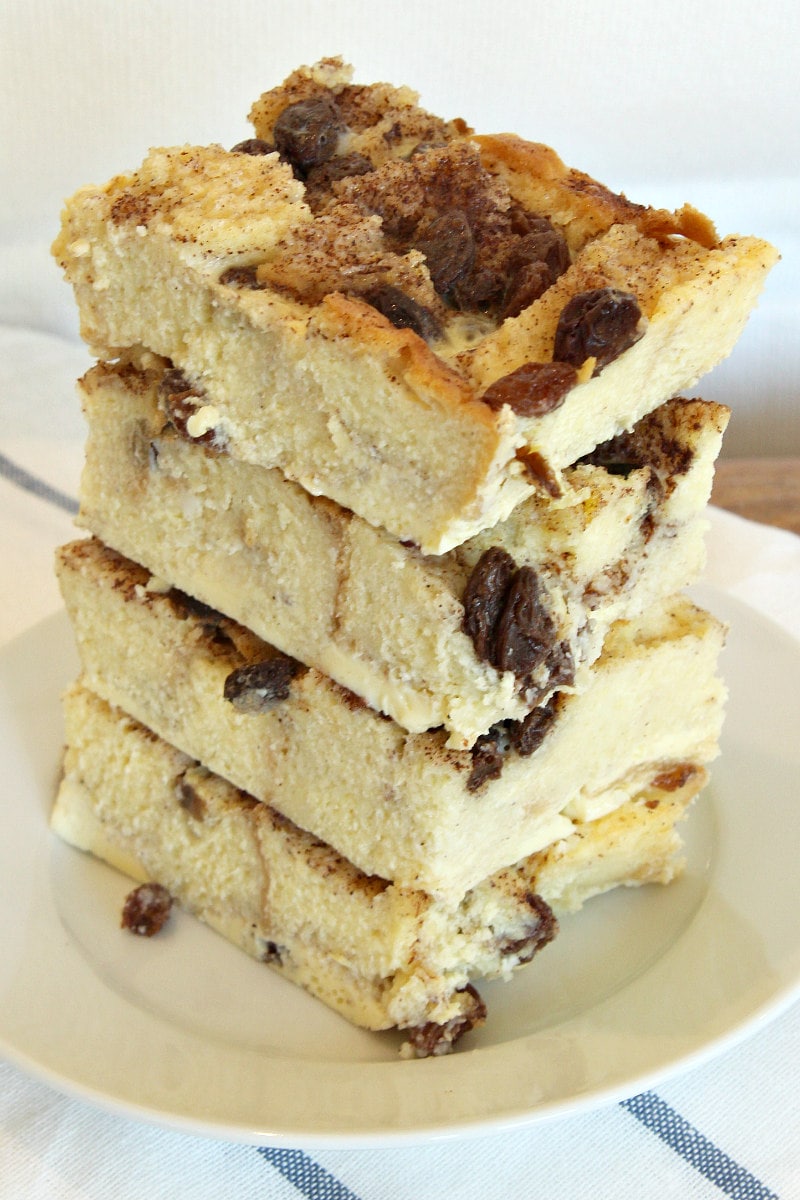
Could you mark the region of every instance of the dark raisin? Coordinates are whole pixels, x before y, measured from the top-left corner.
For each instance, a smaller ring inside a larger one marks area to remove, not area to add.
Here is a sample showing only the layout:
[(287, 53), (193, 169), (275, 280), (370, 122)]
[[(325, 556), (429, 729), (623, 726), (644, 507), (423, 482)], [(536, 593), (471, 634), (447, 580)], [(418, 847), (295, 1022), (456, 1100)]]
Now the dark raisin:
[(507, 281), (499, 315), (501, 319), (515, 316), (535, 301), (554, 283), (570, 264), (569, 251), (565, 240), (546, 218), (535, 218), (528, 216), (529, 231), (512, 243), (505, 265)]
[(408, 1030), (408, 1045), (416, 1058), (439, 1056), (451, 1052), (455, 1044), (470, 1030), (482, 1024), (486, 1018), (486, 1007), (476, 989), (472, 985), (468, 985), (457, 993), (466, 995), (469, 1000), (469, 1007), (467, 1011), (443, 1024), (428, 1022)]
[(544, 224), (534, 231), (530, 232), (518, 241), (513, 250), (509, 265), (513, 268), (528, 263), (540, 262), (546, 266), (552, 283), (559, 278), (570, 265), (569, 251), (564, 237), (543, 218)]
[(437, 217), (423, 228), (414, 242), (415, 248), (424, 254), (433, 285), (436, 291), (443, 295), (449, 293), (457, 282), (473, 265), (475, 254), (475, 245), (470, 225), (465, 213), (457, 210)]
[(151, 937), (161, 930), (169, 917), (172, 904), (172, 898), (169, 892), (163, 885), (153, 882), (148, 882), (139, 886), (129, 893), (124, 902), (121, 926), (140, 936)]
[(205, 815), (205, 804), (202, 798), (193, 786), (186, 779), (184, 774), (177, 779), (175, 786), (175, 792), (180, 806), (190, 814), (196, 821), (202, 821)]
[(536, 213), (532, 213), (513, 201), (508, 210), (508, 216), (511, 230), (518, 238), (523, 238), (529, 234), (547, 232), (555, 229), (548, 217)]
[(505, 278), (502, 273), (490, 267), (478, 267), (460, 278), (453, 288), (449, 298), (460, 310), (483, 310), (491, 308), (502, 296), (505, 286)]
[(276, 147), (283, 158), (289, 161), (302, 178), (309, 170), (327, 161), (335, 155), (340, 134), (345, 130), (338, 108), (332, 97), (323, 95), (293, 103), (280, 113), (272, 130)]
[(188, 430), (188, 423), (192, 416), (202, 405), (204, 393), (201, 389), (193, 385), (179, 369), (172, 368), (165, 373), (158, 387), (158, 396), (160, 405), (167, 418), (178, 434), (191, 441), (206, 444), (217, 444), (219, 439), (217, 433), (213, 428), (196, 437), (192, 437)]
[(523, 446), (517, 449), (515, 456), (524, 466), (529, 477), (536, 485), (554, 498), (559, 497), (562, 493), (561, 485), (558, 476), (540, 453), (530, 447)]
[(642, 468), (645, 464), (645, 457), (641, 446), (637, 445), (628, 433), (622, 433), (598, 445), (591, 451), (579, 459), (578, 463), (602, 467), (611, 474), (626, 477), (633, 471)]
[(232, 704), (237, 711), (245, 713), (255, 713), (267, 710), (272, 704), (288, 698), (292, 679), (303, 670), (302, 664), (286, 655), (279, 655), (268, 660), (243, 666), (230, 673), (224, 683), (224, 698)]
[(532, 362), (525, 364), (491, 384), (481, 396), (482, 401), (495, 411), (507, 404), (517, 415), (524, 417), (540, 417), (560, 407), (569, 391), (576, 385), (578, 376), (575, 367), (563, 362), (539, 363)]
[(243, 289), (256, 290), (261, 289), (265, 286), (257, 279), (257, 269), (255, 265), (248, 266), (236, 266), (228, 268), (219, 276), (219, 283), (226, 286)]
[(537, 952), (554, 939), (558, 930), (558, 922), (550, 907), (538, 894), (528, 892), (525, 898), (526, 902), (535, 914), (535, 922), (521, 938), (500, 940), (499, 949), (504, 957), (516, 957), (519, 964), (530, 962)]
[(266, 941), (261, 956), (261, 962), (268, 964), (281, 965), (285, 951), (273, 941)]
[(166, 370), (159, 383), (158, 388), (158, 398), (190, 396), (201, 397), (203, 394), (201, 389), (195, 387), (187, 377), (180, 369), (172, 367)]
[(512, 672), (519, 677), (524, 677), (532, 673), (546, 658), (553, 645), (554, 631), (553, 621), (542, 600), (542, 589), (535, 571), (530, 567), (524, 566), (518, 570), (511, 583), (501, 615), (496, 628), (494, 661), (499, 670)]
[(381, 284), (360, 294), (361, 298), (367, 302), (384, 316), (397, 328), (408, 328), (427, 341), (435, 341), (442, 333), (438, 322), (431, 311), (393, 285)]
[(194, 616), (215, 624), (223, 620), (222, 614), (208, 605), (194, 597), (177, 589), (171, 589), (169, 594), (170, 598), (180, 617), (184, 619), (188, 616)]
[(553, 358), (579, 367), (589, 358), (596, 358), (594, 376), (642, 337), (641, 312), (635, 295), (609, 287), (588, 291), (572, 297), (565, 306), (559, 318), (554, 343)]
[(308, 187), (327, 188), (335, 181), (353, 176), (359, 176), (372, 172), (374, 168), (373, 163), (365, 156), (356, 152), (345, 155), (334, 157), (325, 162), (310, 169), (306, 182)]
[(464, 612), (464, 630), (472, 640), (477, 656), (482, 660), (493, 662), (495, 633), (503, 608), (508, 590), (517, 567), (512, 557), (500, 547), (491, 547), (480, 556), (469, 577), (463, 598)]
[(554, 645), (547, 658), (548, 676), (549, 685), (553, 687), (560, 687), (571, 685), (575, 678), (575, 663), (570, 643), (562, 640)]
[(558, 698), (554, 696), (545, 704), (534, 708), (520, 721), (513, 724), (510, 735), (512, 743), (519, 754), (524, 757), (530, 756), (542, 743), (555, 722), (559, 706)]
[(232, 147), (231, 153), (241, 153), (253, 156), (261, 156), (276, 152), (276, 146), (266, 140), (258, 138), (251, 138), (241, 141)]
[(552, 283), (551, 271), (543, 261), (522, 264), (511, 273), (503, 298), (499, 314), (500, 321), (516, 316), (540, 297)]
[(466, 789), (471, 792), (478, 790), (485, 782), (497, 778), (501, 775), (505, 757), (500, 748), (499, 742), (502, 731), (496, 727), (478, 737), (471, 750), (472, 762), (472, 768), (466, 783)]

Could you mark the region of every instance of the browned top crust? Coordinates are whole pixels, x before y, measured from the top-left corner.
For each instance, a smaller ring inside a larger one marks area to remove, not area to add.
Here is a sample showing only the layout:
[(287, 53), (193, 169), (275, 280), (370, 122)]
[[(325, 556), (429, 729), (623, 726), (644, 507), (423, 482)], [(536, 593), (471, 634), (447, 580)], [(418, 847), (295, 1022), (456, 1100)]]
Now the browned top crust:
[[(635, 203), (564, 163), (552, 149), (510, 134), (475, 136), (462, 119), (444, 120), (421, 109), (414, 91), (385, 84), (355, 85), (340, 58), (299, 69), (252, 105), (254, 136), (227, 150), (217, 145), (153, 150), (136, 173), (115, 177), (104, 189), (83, 188), (69, 204), (54, 251), (77, 290), (84, 336), (103, 358), (139, 343), (173, 360), (189, 379), (208, 391), (241, 456), (273, 467), (432, 553), (440, 552), (504, 517), (534, 487), (558, 495), (563, 468), (698, 379), (730, 352), (777, 253), (759, 238), (718, 237), (710, 220), (687, 204), (674, 213)], [(231, 323), (246, 330), (247, 367), (228, 336)]]
[(663, 239), (673, 236), (685, 237), (706, 248), (714, 247), (719, 241), (715, 227), (709, 218), (688, 204), (675, 212), (663, 209), (654, 209), (631, 201), (576, 169), (568, 168), (553, 149), (546, 145), (527, 141), (514, 134), (476, 135), (474, 140), (480, 148), (482, 161), (488, 170), (502, 177), (517, 200), (531, 207), (561, 214), (571, 248), (577, 248), (617, 223), (631, 222), (646, 236)]

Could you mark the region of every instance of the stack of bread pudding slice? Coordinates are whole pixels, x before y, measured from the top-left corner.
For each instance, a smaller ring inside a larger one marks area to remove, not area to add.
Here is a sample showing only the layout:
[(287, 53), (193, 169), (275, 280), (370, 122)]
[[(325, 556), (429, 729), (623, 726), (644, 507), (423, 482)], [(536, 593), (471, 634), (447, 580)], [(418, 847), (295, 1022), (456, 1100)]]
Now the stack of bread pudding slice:
[(559, 917), (613, 886), (671, 881), (681, 870), (679, 826), (718, 749), (725, 694), (716, 666), (725, 630), (683, 594), (703, 565), (704, 514), (728, 409), (680, 395), (732, 349), (777, 252), (756, 237), (718, 237), (708, 218), (688, 207), (674, 213), (636, 205), (562, 163), (552, 149), (508, 135), (484, 136), (426, 113), (407, 88), (356, 85), (338, 58), (299, 70), (254, 104), (254, 137), (228, 150), (216, 145), (153, 150), (139, 169), (69, 200), (54, 251), (75, 291), (85, 338), (100, 359), (79, 384), (89, 430), (78, 524), (91, 534), (58, 551), (58, 576), (79, 647), (83, 673), (65, 697), (67, 751), (52, 827), (66, 840), (117, 866), (140, 884), (126, 901), (125, 923), (145, 933), (158, 928), (172, 900), (363, 1028), (405, 1030), (405, 1054), (441, 1054), (487, 1015), (474, 980), (509, 976), (556, 936)]

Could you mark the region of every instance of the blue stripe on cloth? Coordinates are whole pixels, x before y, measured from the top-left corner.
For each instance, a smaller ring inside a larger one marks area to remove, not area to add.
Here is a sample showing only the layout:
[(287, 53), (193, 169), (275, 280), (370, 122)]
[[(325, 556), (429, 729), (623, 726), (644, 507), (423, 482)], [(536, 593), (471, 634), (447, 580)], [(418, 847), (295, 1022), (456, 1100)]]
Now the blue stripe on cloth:
[(358, 1196), (302, 1151), (297, 1150), (263, 1147), (258, 1147), (257, 1151), (291, 1183), (309, 1200), (359, 1200)]
[(33, 475), (0, 453), (0, 477), (6, 478), (9, 482), (54, 505), (73, 515), (78, 512), (78, 505), (77, 501)]
[(780, 1200), (777, 1195), (715, 1145), (698, 1130), (653, 1092), (644, 1092), (622, 1102), (622, 1106), (725, 1194), (735, 1200)]

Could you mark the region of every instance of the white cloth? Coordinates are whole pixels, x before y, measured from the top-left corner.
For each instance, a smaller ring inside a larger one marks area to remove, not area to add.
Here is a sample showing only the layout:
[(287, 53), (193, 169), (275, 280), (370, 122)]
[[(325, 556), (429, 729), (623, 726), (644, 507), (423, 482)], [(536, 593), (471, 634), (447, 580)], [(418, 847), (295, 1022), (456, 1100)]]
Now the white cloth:
[[(306, 1197), (312, 1200), (433, 1200), (445, 1196), (505, 1200), (542, 1195), (551, 1200), (616, 1200), (629, 1196), (766, 1198), (800, 1197), (800, 1110), (797, 1087), (800, 1064), (800, 1003), (795, 1005), (736, 1048), (625, 1103), (507, 1133), (439, 1139), (415, 1147), (309, 1151), (265, 1149), (195, 1137), (135, 1122), (56, 1092), (10, 1063), (0, 1065), (0, 1200), (120, 1200), (190, 1195), (201, 1200), (234, 1196)], [(61, 606), (52, 572), (52, 550), (74, 534), (71, 516), (62, 506), (76, 495), (85, 432), (72, 392), (74, 380), (89, 360), (75, 341), (17, 329), (0, 330), (2, 429), (0, 433), (0, 646)], [(800, 637), (800, 539), (712, 509), (707, 577)]]
[[(797, 452), (796, 385), (798, 359), (797, 88), (798, 5), (792, 0), (746, 10), (718, 0), (705, 5), (669, 0), (646, 11), (639, 3), (510, 6), (507, 18), (476, 0), (407, 0), (400, 10), (368, 0), (332, 5), (326, 0), (244, 0), (223, 10), (204, 0), (128, 6), (101, 0), (5, 0), (0, 7), (0, 584), (0, 647), (61, 607), (52, 567), (52, 550), (74, 534), (68, 504), (76, 496), (85, 433), (72, 385), (90, 359), (76, 339), (77, 321), (68, 291), (47, 255), (62, 198), (79, 185), (137, 165), (150, 143), (217, 140), (229, 145), (247, 135), (245, 111), (256, 95), (297, 65), (337, 52), (354, 62), (359, 79), (388, 79), (418, 87), (427, 106), (448, 116), (461, 113), (481, 130), (512, 128), (555, 145), (567, 160), (638, 199), (675, 207), (688, 199), (714, 216), (721, 230), (753, 231), (777, 243), (784, 255), (734, 356), (704, 382), (704, 394), (736, 407), (725, 447), (741, 453)], [(194, 1137), (124, 1118), (57, 1092), (10, 1063), (0, 1062), (0, 1200), (228, 1200), (229, 1196), (318, 1200), (531, 1200), (593, 1200), (800, 1197), (800, 1003), (740, 1045), (630, 1101), (509, 1133), (442, 1139), (411, 1147), (364, 1150), (269, 1150)], [(800, 636), (800, 539), (714, 512), (708, 577)]]

